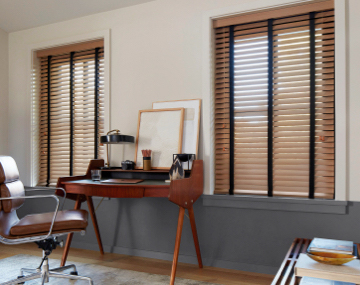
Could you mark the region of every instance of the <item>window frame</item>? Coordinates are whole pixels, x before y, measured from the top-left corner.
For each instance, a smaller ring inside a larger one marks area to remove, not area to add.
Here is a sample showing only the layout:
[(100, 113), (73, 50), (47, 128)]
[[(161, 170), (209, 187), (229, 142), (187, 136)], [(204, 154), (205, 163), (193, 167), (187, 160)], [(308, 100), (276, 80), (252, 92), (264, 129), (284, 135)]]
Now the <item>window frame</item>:
[[(284, 7), (310, 3), (319, 1), (302, 1), (274, 0), (272, 5), (264, 4), (263, 1), (256, 1), (226, 8), (209, 11), (203, 14), (203, 55), (202, 59), (203, 69), (203, 99), (204, 105), (203, 118), (203, 129), (211, 132), (204, 131), (203, 142), (203, 156), (205, 164), (209, 166), (205, 169), (205, 189), (204, 194), (208, 194), (213, 195), (215, 186), (215, 160), (214, 149), (215, 145), (214, 122), (214, 83), (213, 79), (214, 63), (213, 59), (214, 45), (212, 22), (213, 20), (227, 16), (231, 16), (253, 12), (257, 12), (268, 9), (284, 8)], [(348, 121), (346, 113), (347, 109), (347, 84), (346, 80), (347, 76), (347, 51), (346, 14), (347, 14), (345, 1), (339, 0), (334, 0), (335, 18), (335, 81), (335, 112), (336, 120), (335, 125), (336, 133), (335, 142), (336, 146), (335, 151), (335, 201), (347, 201), (349, 196), (348, 190), (347, 173), (348, 160), (347, 155), (347, 129)]]
[[(28, 54), (29, 56), (29, 83), (28, 85), (30, 89), (29, 93), (32, 101), (39, 95), (36, 89), (32, 89), (32, 79), (31, 72), (39, 63), (37, 56), (37, 51), (39, 50), (80, 43), (100, 39), (104, 39), (104, 117), (104, 131), (109, 130), (110, 128), (110, 30), (104, 30), (95, 32), (72, 37), (34, 44), (30, 46)], [(30, 186), (35, 186), (37, 182), (37, 169), (39, 156), (37, 152), (38, 146), (38, 141), (36, 129), (38, 125), (38, 121), (33, 119), (38, 117), (37, 110), (33, 109), (33, 104), (30, 104), (30, 112), (31, 116), (30, 125), (30, 134), (31, 144), (30, 163), (31, 167), (30, 176)]]

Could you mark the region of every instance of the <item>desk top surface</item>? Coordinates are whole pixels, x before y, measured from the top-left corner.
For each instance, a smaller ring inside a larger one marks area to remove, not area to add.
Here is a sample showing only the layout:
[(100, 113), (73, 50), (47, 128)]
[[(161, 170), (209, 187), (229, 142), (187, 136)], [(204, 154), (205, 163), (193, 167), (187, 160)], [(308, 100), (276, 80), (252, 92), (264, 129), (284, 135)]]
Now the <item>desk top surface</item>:
[(170, 183), (163, 180), (145, 180), (141, 182), (137, 183), (111, 183), (98, 181), (94, 181), (90, 179), (80, 179), (82, 180), (65, 181), (61, 183), (66, 184), (75, 184), (73, 183), (84, 185), (90, 185), (109, 186), (134, 186), (132, 187), (141, 186), (170, 186)]

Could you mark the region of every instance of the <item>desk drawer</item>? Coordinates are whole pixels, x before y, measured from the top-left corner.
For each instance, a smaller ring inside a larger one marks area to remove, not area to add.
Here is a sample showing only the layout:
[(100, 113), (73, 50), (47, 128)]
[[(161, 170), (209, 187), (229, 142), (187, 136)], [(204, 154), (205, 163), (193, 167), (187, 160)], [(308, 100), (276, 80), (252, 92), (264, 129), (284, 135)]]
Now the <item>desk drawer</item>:
[(144, 187), (137, 187), (131, 186), (127, 187), (123, 185), (122, 186), (114, 185), (106, 185), (106, 187), (99, 187), (99, 185), (86, 185), (78, 183), (80, 184), (68, 184), (64, 187), (67, 193), (81, 194), (89, 196), (95, 196), (115, 198), (140, 198), (144, 197), (144, 193), (145, 189)]
[(154, 187), (150, 188), (145, 188), (144, 195), (144, 197), (166, 197), (166, 199), (169, 195), (169, 187)]

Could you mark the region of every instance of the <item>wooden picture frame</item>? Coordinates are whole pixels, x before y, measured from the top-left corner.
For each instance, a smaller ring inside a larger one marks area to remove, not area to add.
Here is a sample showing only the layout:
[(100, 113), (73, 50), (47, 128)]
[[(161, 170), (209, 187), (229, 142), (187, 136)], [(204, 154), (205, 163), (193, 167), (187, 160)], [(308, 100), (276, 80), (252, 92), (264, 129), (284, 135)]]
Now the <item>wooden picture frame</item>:
[(143, 169), (143, 162), (141, 150), (144, 149), (151, 149), (152, 151), (151, 159), (152, 169), (160, 169), (167, 170), (171, 167), (173, 160), (173, 153), (181, 153), (182, 149), (183, 132), (185, 108), (166, 108), (162, 109), (140, 110), (139, 112), (135, 151), (135, 169)]
[[(195, 154), (197, 160), (198, 158), (199, 137), (200, 131), (201, 103), (201, 99), (183, 99), (185, 100), (165, 101), (153, 102), (152, 106), (154, 110), (155, 109), (170, 108), (185, 108), (184, 121), (183, 135), (182, 148), (182, 153), (186, 153)], [(187, 162), (183, 164), (184, 170), (188, 168)], [(191, 162), (190, 164), (190, 170), (191, 168)]]

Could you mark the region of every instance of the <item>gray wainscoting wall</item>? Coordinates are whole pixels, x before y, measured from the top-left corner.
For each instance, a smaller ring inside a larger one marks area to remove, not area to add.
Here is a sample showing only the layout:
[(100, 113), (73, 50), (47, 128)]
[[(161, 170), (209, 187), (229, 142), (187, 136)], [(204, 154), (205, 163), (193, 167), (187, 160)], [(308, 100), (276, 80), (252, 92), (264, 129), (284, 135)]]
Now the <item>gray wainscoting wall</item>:
[[(306, 238), (321, 237), (351, 240), (355, 242), (360, 242), (360, 229), (359, 225), (360, 211), (360, 202), (340, 202), (343, 211), (339, 211), (336, 207), (334, 213), (311, 210), (318, 208), (308, 208), (308, 202), (301, 206), (296, 205), (296, 211), (292, 210), (291, 205), (277, 209), (272, 206), (267, 209), (252, 209), (253, 199), (243, 200), (240, 207), (214, 204), (210, 196), (203, 196), (194, 204), (194, 209), (200, 244), (204, 265), (262, 273), (275, 274), (294, 238), (299, 237)], [(154, 258), (172, 260), (178, 217), (178, 207), (164, 198), (120, 199), (105, 199), (98, 207), (96, 213), (105, 252), (110, 252)], [(189, 220), (186, 218), (184, 222), (179, 261), (196, 264), (196, 257)], [(86, 236), (74, 235), (72, 247), (94, 250), (94, 254), (99, 254), (97, 241), (90, 219)], [(18, 211), (21, 216), (39, 209), (50, 210), (53, 206), (43, 202), (36, 202), (30, 201)], [(66, 200), (65, 208), (72, 208), (75, 203)], [(95, 209), (102, 199), (94, 197)], [(87, 210), (86, 202), (82, 207)], [(71, 259), (71, 249), (69, 254)]]

